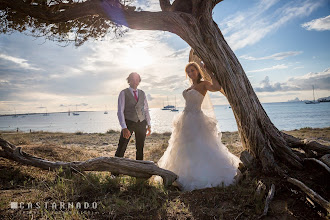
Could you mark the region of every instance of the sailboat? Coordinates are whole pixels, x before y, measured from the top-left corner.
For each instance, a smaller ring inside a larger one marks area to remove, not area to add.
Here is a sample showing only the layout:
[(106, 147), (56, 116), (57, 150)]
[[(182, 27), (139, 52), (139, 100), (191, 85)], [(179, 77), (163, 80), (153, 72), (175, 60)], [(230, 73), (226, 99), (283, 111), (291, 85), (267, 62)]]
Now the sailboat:
[(15, 114), (11, 117), (15, 117), (14, 118), (18, 117), (16, 112), (16, 108), (15, 110)]
[[(176, 107), (172, 105), (170, 105), (168, 104), (168, 105), (163, 107), (162, 110), (170, 110)], [(168, 96), (167, 98), (167, 103), (168, 103)], [(164, 106), (164, 103), (163, 104)]]
[(104, 114), (108, 114), (107, 107), (105, 105), (105, 109), (106, 109), (104, 112)]
[(312, 87), (313, 87), (313, 101), (305, 101), (306, 104), (319, 104), (320, 102), (315, 100), (314, 88), (314, 84)]
[(44, 112), (43, 116), (48, 116), (49, 115), (46, 107), (45, 114)]
[(72, 116), (78, 116), (80, 114), (78, 113), (77, 112), (77, 104), (76, 107), (76, 112), (71, 113), (74, 115)]
[(175, 98), (175, 104), (174, 108), (171, 109), (171, 112), (176, 112), (180, 110), (176, 109), (176, 96)]

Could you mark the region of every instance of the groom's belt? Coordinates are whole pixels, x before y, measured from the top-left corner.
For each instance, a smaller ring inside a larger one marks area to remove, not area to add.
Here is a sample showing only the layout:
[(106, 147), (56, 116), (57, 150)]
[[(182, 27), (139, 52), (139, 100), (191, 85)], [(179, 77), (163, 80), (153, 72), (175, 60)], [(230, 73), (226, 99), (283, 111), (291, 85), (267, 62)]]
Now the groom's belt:
[(145, 119), (141, 121), (139, 120), (136, 122), (131, 120), (127, 120), (126, 118), (125, 122), (128, 123), (126, 122), (135, 123), (139, 123), (147, 120), (145, 120)]

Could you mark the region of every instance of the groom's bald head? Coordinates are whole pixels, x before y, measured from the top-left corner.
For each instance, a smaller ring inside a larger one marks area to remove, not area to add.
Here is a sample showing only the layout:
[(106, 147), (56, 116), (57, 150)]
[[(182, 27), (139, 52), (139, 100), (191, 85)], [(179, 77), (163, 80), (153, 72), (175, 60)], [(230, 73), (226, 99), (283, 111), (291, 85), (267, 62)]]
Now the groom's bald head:
[(141, 78), (139, 74), (136, 72), (132, 72), (132, 74), (131, 72), (127, 78), (127, 81), (129, 84), (131, 80), (138, 78), (139, 82), (141, 82)]

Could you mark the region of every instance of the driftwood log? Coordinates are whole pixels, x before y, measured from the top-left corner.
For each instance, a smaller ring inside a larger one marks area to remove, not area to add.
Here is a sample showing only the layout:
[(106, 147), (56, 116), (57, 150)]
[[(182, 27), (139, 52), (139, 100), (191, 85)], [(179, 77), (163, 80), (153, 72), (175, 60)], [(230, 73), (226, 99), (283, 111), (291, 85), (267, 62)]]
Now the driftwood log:
[(1, 157), (16, 161), (20, 163), (25, 165), (29, 165), (43, 169), (50, 170), (55, 170), (60, 168), (61, 166), (63, 170), (76, 171), (74, 170), (83, 171), (106, 171), (123, 174), (135, 177), (144, 178), (149, 178), (153, 175), (157, 175), (162, 177), (164, 185), (166, 186), (170, 185), (176, 180), (177, 176), (176, 174), (170, 171), (160, 168), (152, 161), (141, 161), (124, 158), (114, 157), (99, 157), (83, 161), (64, 162), (60, 161), (55, 162), (46, 160), (42, 158), (36, 157), (25, 152), (21, 148), (14, 145), (1, 138), (0, 139), (0, 144), (1, 148), (0, 153), (0, 157)]
[(259, 218), (263, 218), (261, 217), (266, 216), (269, 208), (269, 205), (274, 196), (275, 192), (275, 186), (276, 185), (272, 184), (267, 196), (265, 201), (265, 205), (263, 213)]
[(287, 181), (297, 186), (298, 187), (309, 196), (312, 200), (316, 202), (320, 205), (329, 213), (330, 213), (330, 203), (322, 197), (317, 193), (305, 185), (305, 184), (298, 180), (293, 178), (288, 178)]

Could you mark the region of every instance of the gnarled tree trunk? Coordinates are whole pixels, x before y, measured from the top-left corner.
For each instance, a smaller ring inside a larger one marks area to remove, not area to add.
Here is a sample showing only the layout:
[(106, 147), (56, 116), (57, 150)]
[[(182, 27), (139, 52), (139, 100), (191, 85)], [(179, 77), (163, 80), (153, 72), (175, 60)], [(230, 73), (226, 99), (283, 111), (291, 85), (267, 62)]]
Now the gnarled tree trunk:
[(208, 72), (215, 75), (223, 89), (222, 92), (228, 100), (232, 108), (237, 123), (238, 129), (243, 145), (256, 159), (261, 161), (264, 172), (270, 172), (275, 171), (282, 173), (278, 166), (276, 161), (285, 161), (298, 168), (302, 168), (301, 159), (291, 151), (281, 133), (273, 124), (267, 115), (256, 95), (243, 69), (235, 55), (228, 45), (216, 23), (212, 19), (212, 5), (206, 1), (200, 1), (197, 8), (192, 8), (190, 14), (182, 13), (178, 16), (173, 16), (174, 22), (180, 27), (174, 31), (193, 48), (195, 56), (200, 57), (204, 62)]

